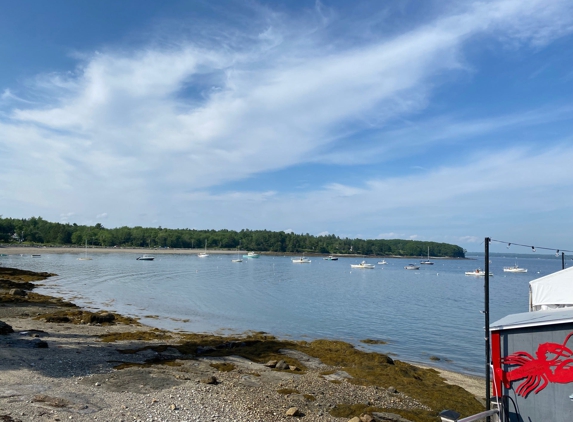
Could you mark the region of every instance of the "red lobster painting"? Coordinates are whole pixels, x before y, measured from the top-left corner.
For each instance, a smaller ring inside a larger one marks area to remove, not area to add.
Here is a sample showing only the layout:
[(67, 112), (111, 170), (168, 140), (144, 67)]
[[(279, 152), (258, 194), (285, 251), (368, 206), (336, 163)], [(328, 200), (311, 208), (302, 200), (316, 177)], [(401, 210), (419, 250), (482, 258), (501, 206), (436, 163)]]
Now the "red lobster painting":
[(532, 392), (538, 393), (542, 390), (550, 383), (568, 383), (573, 382), (573, 351), (565, 346), (569, 339), (573, 336), (573, 331), (567, 335), (567, 336), (562, 344), (554, 343), (544, 343), (539, 345), (536, 354), (537, 359), (528, 353), (523, 351), (516, 352), (502, 359), (502, 364), (518, 366), (516, 368), (506, 372), (498, 369), (500, 377), (506, 388), (510, 388), (511, 382), (525, 378), (525, 381), (521, 382), (515, 390), (517, 394), (525, 398)]

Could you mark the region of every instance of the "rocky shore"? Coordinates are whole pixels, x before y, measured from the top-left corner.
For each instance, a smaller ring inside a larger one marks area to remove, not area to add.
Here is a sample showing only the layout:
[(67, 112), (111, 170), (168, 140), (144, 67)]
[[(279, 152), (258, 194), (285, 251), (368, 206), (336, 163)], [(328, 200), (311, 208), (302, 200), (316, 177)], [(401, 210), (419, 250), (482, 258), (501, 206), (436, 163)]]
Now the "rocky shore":
[(34, 285), (50, 275), (0, 267), (0, 421), (246, 421), (414, 421), (435, 421), (440, 410), (451, 408), (467, 415), (484, 409), (479, 401), (480, 379), (413, 366), (384, 355), (360, 351), (346, 343), (334, 341), (293, 342), (280, 340), (264, 333), (247, 333), (240, 337), (224, 337), (212, 335), (167, 332), (140, 325), (137, 321), (110, 313), (90, 313), (58, 299), (33, 293)]

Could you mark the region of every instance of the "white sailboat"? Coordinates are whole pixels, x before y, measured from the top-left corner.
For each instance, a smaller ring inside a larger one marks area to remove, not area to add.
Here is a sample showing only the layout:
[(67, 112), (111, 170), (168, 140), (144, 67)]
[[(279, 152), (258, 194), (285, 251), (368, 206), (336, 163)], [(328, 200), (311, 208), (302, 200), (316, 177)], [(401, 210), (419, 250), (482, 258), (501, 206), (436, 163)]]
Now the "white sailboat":
[(421, 261), (420, 264), (433, 265), (434, 263), (430, 261), (429, 256), (429, 248), (428, 246), (428, 251), (427, 260), (425, 261)]
[(85, 247), (85, 253), (83, 257), (78, 258), (78, 260), (86, 261), (87, 260), (92, 260), (92, 258), (88, 257), (87, 254), (88, 247), (87, 243), (87, 239), (86, 238)]
[(210, 256), (207, 253), (207, 241), (205, 241), (205, 251), (204, 253), (200, 253), (199, 252), (198, 257), (202, 258)]
[(240, 263), (244, 261), (240, 258), (239, 252), (239, 248), (237, 246), (237, 257), (236, 259), (232, 259), (232, 262), (236, 263)]

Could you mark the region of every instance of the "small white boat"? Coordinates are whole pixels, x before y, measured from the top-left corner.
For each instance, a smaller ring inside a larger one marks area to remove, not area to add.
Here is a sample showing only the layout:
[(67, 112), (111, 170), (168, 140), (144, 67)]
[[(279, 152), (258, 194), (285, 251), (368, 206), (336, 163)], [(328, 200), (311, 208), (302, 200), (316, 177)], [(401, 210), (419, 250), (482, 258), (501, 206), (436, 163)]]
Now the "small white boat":
[(365, 262), (367, 261), (363, 261), (359, 264), (350, 264), (351, 268), (355, 268), (370, 269), (375, 269), (375, 265), (367, 263)]
[(247, 255), (243, 255), (243, 258), (253, 259), (254, 258), (259, 258), (260, 256), (260, 255), (254, 252), (248, 252), (248, 254)]
[[(486, 274), (486, 272), (485, 271), (478, 268), (477, 270), (465, 272), (465, 275), (480, 276), (485, 276)], [(489, 275), (492, 276), (494, 275), (490, 271)]]
[(137, 258), (137, 260), (146, 261), (153, 261), (155, 257), (148, 255), (145, 254)]
[(300, 258), (292, 259), (292, 262), (295, 263), (311, 263), (311, 260), (307, 259), (309, 258), (302, 257)]
[(516, 263), (514, 266), (508, 267), (504, 267), (503, 270), (504, 272), (519, 273), (527, 273), (528, 270), (524, 268), (519, 267)]
[(244, 261), (240, 258), (238, 251), (238, 247), (237, 249), (237, 257), (236, 259), (232, 259), (232, 262), (236, 263), (240, 263)]
[(326, 257), (322, 258), (325, 260), (336, 261), (338, 260), (338, 257), (335, 257), (331, 255), (331, 256)]
[(378, 265), (387, 265), (388, 263), (384, 260), (380, 261), (379, 260)]
[(428, 246), (428, 251), (427, 260), (423, 261), (420, 262), (420, 264), (430, 265), (434, 265), (434, 263), (430, 261), (429, 256), (429, 248)]
[(201, 253), (198, 254), (198, 257), (202, 258), (210, 256), (207, 253), (207, 241), (205, 241), (205, 252)]
[(420, 267), (418, 265), (412, 264), (408, 264), (408, 265), (404, 267), (404, 269), (411, 270), (419, 270)]
[(78, 258), (78, 260), (86, 261), (87, 260), (92, 260), (92, 258), (88, 257), (87, 254), (88, 245), (87, 244), (87, 240), (86, 238), (85, 249), (85, 255), (82, 257)]

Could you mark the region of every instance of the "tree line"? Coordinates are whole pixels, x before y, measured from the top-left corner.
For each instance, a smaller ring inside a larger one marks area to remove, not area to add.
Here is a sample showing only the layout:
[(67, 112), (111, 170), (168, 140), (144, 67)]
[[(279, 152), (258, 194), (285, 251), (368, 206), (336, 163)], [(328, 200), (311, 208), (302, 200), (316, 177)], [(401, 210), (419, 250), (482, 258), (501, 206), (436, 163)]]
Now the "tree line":
[(0, 217), (0, 243), (12, 244), (17, 243), (60, 246), (74, 245), (79, 246), (87, 244), (104, 247), (195, 248), (224, 249), (239, 249), (265, 252), (343, 254), (374, 255), (383, 256), (393, 255), (400, 256), (426, 256), (429, 247), (430, 255), (436, 257), (465, 257), (465, 250), (458, 246), (444, 243), (394, 239), (357, 239), (341, 238), (334, 235), (318, 236), (261, 230), (206, 230), (133, 227), (105, 228), (99, 223), (93, 226), (50, 222), (38, 217), (23, 219), (4, 218)]

